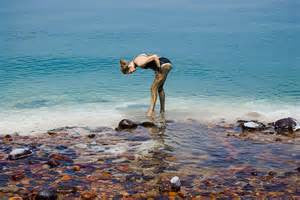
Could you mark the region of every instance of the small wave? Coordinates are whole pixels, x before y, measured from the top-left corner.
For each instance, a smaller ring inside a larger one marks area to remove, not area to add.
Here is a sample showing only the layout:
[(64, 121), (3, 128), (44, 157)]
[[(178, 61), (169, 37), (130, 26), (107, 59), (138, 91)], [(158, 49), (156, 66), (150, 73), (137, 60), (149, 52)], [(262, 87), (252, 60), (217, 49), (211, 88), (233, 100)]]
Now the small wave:
[(220, 122), (233, 123), (240, 119), (251, 120), (258, 120), (266, 122), (270, 122), (286, 117), (292, 117), (296, 119), (300, 119), (300, 105), (281, 102), (277, 102), (257, 100), (253, 100), (251, 101), (244, 99), (235, 100), (231, 99), (223, 99), (219, 97), (216, 99), (205, 99), (200, 100), (192, 99), (169, 99), (168, 104), (168, 115), (176, 118), (180, 120), (184, 120), (190, 118), (195, 119), (203, 123), (218, 123)]
[(37, 108), (46, 107), (50, 105), (51, 103), (50, 101), (46, 100), (32, 100), (34, 101), (20, 103), (16, 103), (13, 107), (19, 109), (30, 109)]
[(55, 106), (51, 107), (44, 107), (29, 109), (18, 109), (2, 111), (0, 113), (0, 134), (7, 134), (18, 133), (24, 135), (32, 135), (45, 132), (52, 129), (69, 126), (87, 126), (93, 128), (93, 127), (106, 126), (110, 127), (115, 126), (115, 122), (116, 124), (122, 116), (118, 111), (105, 105), (93, 103), (93, 104), (64, 105)]
[[(126, 118), (139, 121), (147, 120), (146, 113), (148, 105), (149, 99), (147, 98), (124, 103), (111, 102), (107, 103), (100, 102), (69, 105), (58, 105), (47, 107), (48, 102), (43, 100), (30, 102), (27, 104), (21, 104), (12, 110), (2, 110), (0, 113), (0, 134), (10, 134), (16, 132), (23, 134), (33, 134), (46, 132), (47, 130), (69, 126), (97, 127), (102, 126), (115, 127), (121, 119)], [(219, 97), (215, 99), (212, 97), (205, 99), (194, 98), (190, 96), (188, 97), (173, 98), (173, 97), (167, 98), (166, 107), (166, 120), (185, 121), (192, 119), (204, 124), (233, 123), (240, 119), (247, 120), (258, 120), (264, 122), (272, 122), (281, 118), (290, 117), (300, 120), (300, 105), (281, 102), (282, 103), (266, 101), (250, 101), (245, 99), (231, 100)], [(157, 111), (160, 109), (157, 107)]]

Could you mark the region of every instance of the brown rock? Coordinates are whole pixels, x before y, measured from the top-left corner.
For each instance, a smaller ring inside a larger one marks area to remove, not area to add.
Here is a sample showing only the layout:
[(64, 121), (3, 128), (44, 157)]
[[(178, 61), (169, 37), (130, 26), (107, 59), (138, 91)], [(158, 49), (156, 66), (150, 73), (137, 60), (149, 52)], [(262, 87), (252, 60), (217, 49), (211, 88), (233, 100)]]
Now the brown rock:
[(97, 180), (97, 177), (96, 176), (88, 175), (87, 174), (86, 178), (89, 182), (93, 182)]
[(81, 167), (80, 169), (80, 166), (76, 165), (74, 167), (73, 165), (73, 170), (76, 171), (80, 171)]
[(19, 171), (17, 172), (11, 176), (11, 179), (14, 181), (18, 181), (24, 178), (25, 176), (24, 172), (23, 171)]
[(175, 198), (177, 194), (176, 192), (169, 192), (168, 196), (170, 197), (168, 198)]
[(154, 190), (152, 190), (147, 192), (146, 193), (146, 197), (147, 199), (156, 198), (154, 197), (158, 196), (158, 192)]
[(142, 122), (140, 125), (146, 128), (156, 127), (156, 126), (153, 122), (145, 121), (147, 122)]
[(93, 134), (90, 134), (89, 133), (88, 138), (93, 138), (97, 135)]
[(14, 140), (13, 139), (11, 135), (5, 135), (4, 137), (4, 141), (6, 142), (10, 142)]
[(171, 157), (166, 157), (165, 160), (168, 161), (172, 161), (170, 162), (175, 161), (176, 161), (176, 157), (174, 156), (169, 156)]
[(91, 200), (96, 198), (97, 196), (97, 194), (93, 191), (85, 191), (81, 193), (81, 198), (84, 200)]
[(163, 193), (171, 191), (171, 186), (169, 182), (166, 182), (164, 181), (160, 183), (159, 186), (159, 190), (162, 194)]
[(55, 153), (53, 154), (52, 154), (48, 157), (52, 159), (59, 160), (69, 162), (73, 161), (72, 160), (72, 159), (64, 155)]
[(102, 172), (104, 173), (101, 173), (100, 179), (103, 180), (109, 180), (113, 177), (112, 176), (111, 174), (107, 172)]
[(273, 177), (277, 175), (277, 173), (273, 171), (269, 171), (268, 174), (269, 176)]
[(281, 142), (283, 140), (280, 138), (275, 138), (276, 143), (277, 142)]
[(60, 165), (60, 162), (58, 160), (54, 159), (51, 159), (46, 163), (52, 168), (56, 167)]
[(57, 188), (57, 192), (62, 194), (66, 194), (75, 193), (77, 192), (77, 187), (75, 186), (70, 185), (66, 185), (62, 184), (63, 185), (59, 185)]
[(124, 172), (125, 173), (129, 171), (129, 166), (127, 165), (120, 165), (115, 168), (121, 172)]
[(21, 197), (11, 197), (7, 200), (23, 200), (23, 198)]
[(57, 132), (53, 131), (48, 131), (48, 133), (47, 131), (48, 135), (53, 136), (57, 134)]
[(68, 181), (72, 179), (72, 177), (71, 176), (66, 174), (67, 175), (63, 175), (61, 179), (61, 181)]

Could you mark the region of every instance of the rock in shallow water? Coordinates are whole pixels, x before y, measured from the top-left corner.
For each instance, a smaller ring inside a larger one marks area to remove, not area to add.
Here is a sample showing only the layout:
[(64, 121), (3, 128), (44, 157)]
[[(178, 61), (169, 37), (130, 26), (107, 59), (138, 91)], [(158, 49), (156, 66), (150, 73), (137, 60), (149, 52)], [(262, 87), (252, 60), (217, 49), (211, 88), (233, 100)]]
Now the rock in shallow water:
[(13, 149), (10, 153), (9, 152), (8, 159), (13, 160), (15, 160), (28, 157), (32, 154), (32, 151), (28, 148), (15, 148), (17, 149)]
[(98, 195), (93, 191), (85, 191), (80, 194), (82, 195), (80, 195), (83, 200), (89, 200), (96, 199), (94, 198)]
[(180, 190), (181, 184), (180, 180), (178, 176), (175, 176), (170, 180), (171, 186), (172, 191), (178, 192)]
[(37, 195), (35, 199), (36, 200), (56, 200), (57, 198), (57, 194), (56, 190), (52, 189), (44, 189), (40, 191)]
[(138, 124), (132, 121), (127, 119), (124, 119), (120, 121), (118, 127), (117, 126), (116, 130), (119, 131), (126, 129), (133, 129), (137, 128)]
[(149, 128), (156, 127), (155, 123), (147, 121), (145, 122), (140, 123), (140, 125), (146, 128)]
[(60, 162), (58, 160), (54, 159), (51, 159), (47, 161), (47, 164), (52, 168), (56, 167), (60, 165)]
[(242, 126), (243, 131), (260, 131), (265, 129), (266, 127), (263, 123), (255, 121), (238, 121), (238, 123), (240, 123), (241, 128)]
[(300, 128), (299, 126), (297, 126), (298, 124), (296, 120), (292, 118), (288, 117), (290, 118), (284, 118), (276, 121), (274, 124), (275, 131), (279, 134), (292, 133), (298, 129)]
[(72, 159), (66, 156), (61, 154), (54, 153), (50, 155), (49, 158), (51, 159), (63, 161), (69, 162), (73, 162)]

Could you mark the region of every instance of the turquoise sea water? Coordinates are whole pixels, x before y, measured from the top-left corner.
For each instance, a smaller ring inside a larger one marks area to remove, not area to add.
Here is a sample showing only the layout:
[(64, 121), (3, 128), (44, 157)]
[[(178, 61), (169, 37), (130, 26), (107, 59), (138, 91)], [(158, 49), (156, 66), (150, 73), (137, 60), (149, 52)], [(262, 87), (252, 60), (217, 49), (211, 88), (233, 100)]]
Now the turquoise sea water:
[(190, 118), (205, 122), (216, 122), (222, 119), (230, 122), (240, 118), (255, 118), (268, 121), (288, 116), (300, 119), (300, 2), (296, 0), (225, 1), (165, 0), (155, 2), (131, 0), (121, 1), (81, 1), (59, 0), (45, 1), (30, 0), (24, 1), (0, 1), (0, 133), (20, 132), (25, 133), (72, 125), (89, 126), (114, 125), (123, 117), (139, 119), (143, 118), (149, 103), (150, 87), (154, 74), (149, 70), (140, 70), (129, 76), (125, 76), (120, 73), (118, 63), (120, 58), (130, 59), (137, 54), (145, 52), (154, 53), (167, 57), (173, 61), (174, 66), (168, 78), (165, 88), (167, 96), (167, 118), (184, 120)]

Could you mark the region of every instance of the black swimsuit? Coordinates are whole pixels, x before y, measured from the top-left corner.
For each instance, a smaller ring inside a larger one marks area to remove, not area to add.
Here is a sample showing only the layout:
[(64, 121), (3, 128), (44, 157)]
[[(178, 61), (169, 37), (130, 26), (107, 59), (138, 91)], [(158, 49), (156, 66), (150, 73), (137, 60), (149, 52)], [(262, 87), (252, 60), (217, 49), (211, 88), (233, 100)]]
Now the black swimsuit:
[[(155, 70), (153, 71), (159, 71), (159, 68), (157, 66), (155, 61), (152, 61), (148, 63), (144, 66), (145, 69), (149, 69), (148, 68)], [(169, 59), (164, 57), (160, 57), (159, 60), (160, 61), (160, 65), (167, 64), (165, 63), (170, 63), (170, 64), (172, 63)]]

